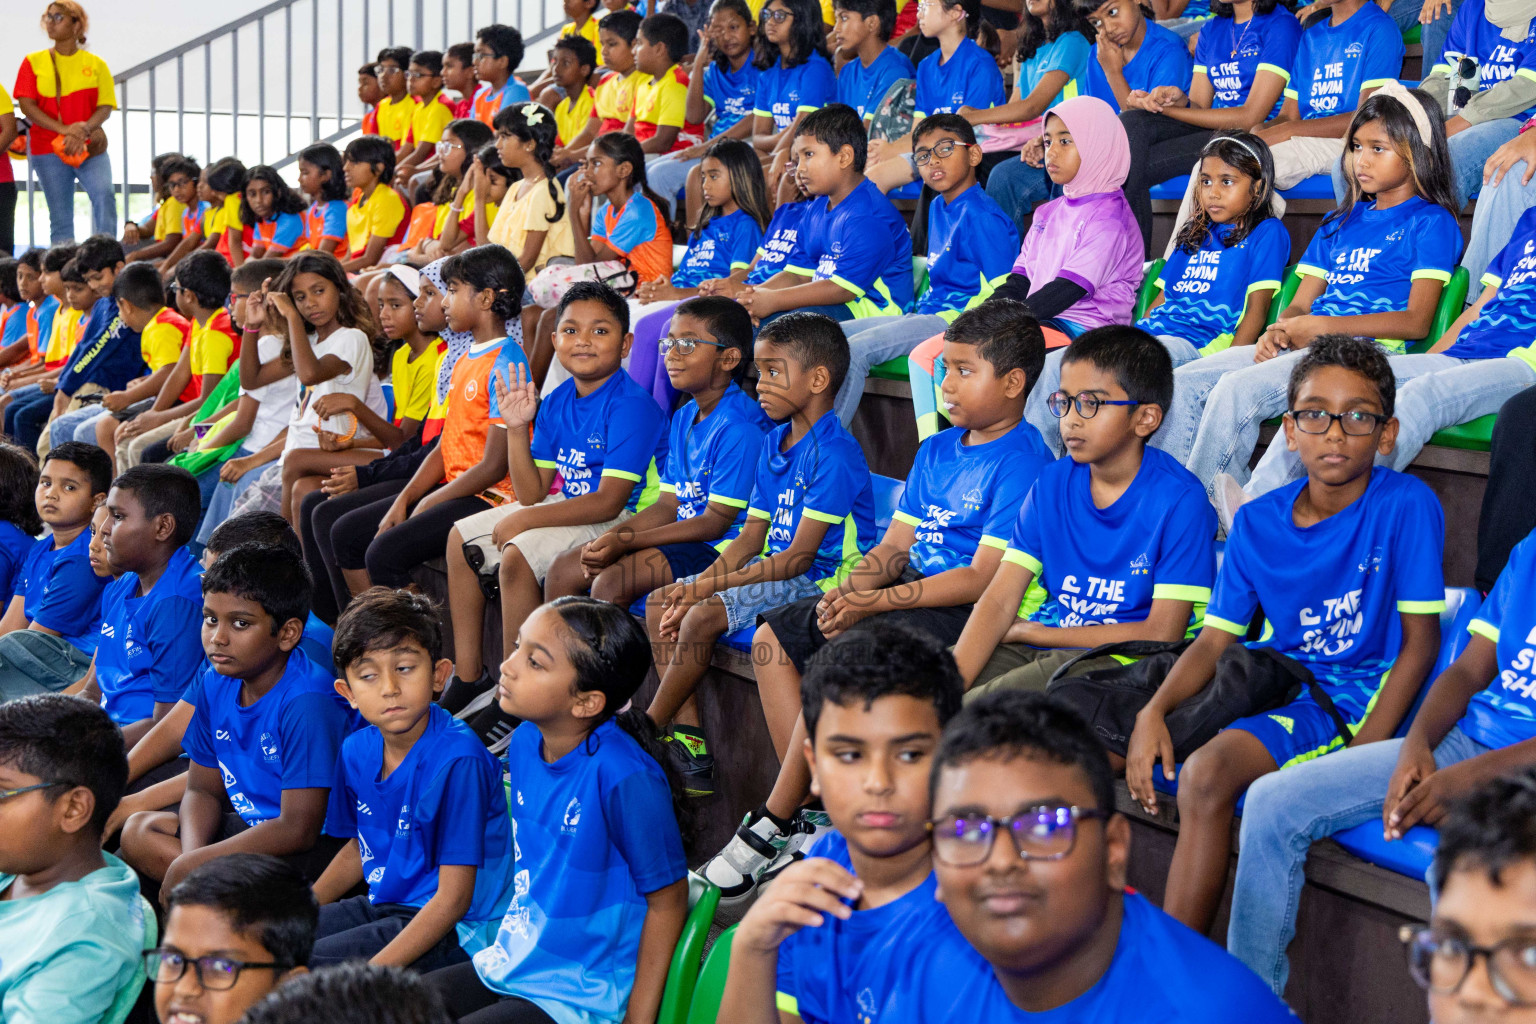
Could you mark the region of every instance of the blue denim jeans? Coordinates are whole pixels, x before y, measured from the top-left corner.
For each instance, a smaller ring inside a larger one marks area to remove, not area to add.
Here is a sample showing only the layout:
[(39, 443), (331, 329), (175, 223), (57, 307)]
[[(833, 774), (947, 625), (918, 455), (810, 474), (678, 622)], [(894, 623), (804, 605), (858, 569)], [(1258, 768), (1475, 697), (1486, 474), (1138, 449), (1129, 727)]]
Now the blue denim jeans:
[(1463, 255), (1462, 266), (1468, 270), (1473, 289), (1479, 289), (1482, 276), (1494, 257), (1511, 239), (1516, 223), (1528, 208), (1536, 205), (1536, 175), (1530, 184), (1522, 184), (1522, 179), (1529, 169), (1524, 161), (1514, 165), (1499, 183), (1482, 187), (1474, 213), (1470, 238)]
[(1194, 360), (1176, 368), (1173, 403), (1151, 443), (1185, 464), (1209, 490), (1216, 473), (1227, 472), (1246, 482), (1248, 457), (1256, 446), (1261, 422), (1284, 411), (1290, 370), (1303, 353), (1294, 351), (1259, 364), (1253, 363), (1254, 346), (1239, 346)]
[[(1059, 432), (1060, 421), (1047, 409), (1046, 399), (1060, 387), (1061, 365), (1069, 346), (1055, 349), (1047, 353), (1040, 377), (1030, 391), (1026, 400), (1025, 419), (1037, 428), (1048, 445), (1059, 458), (1064, 451)], [(1175, 368), (1198, 358), (1199, 354), (1194, 345), (1183, 339), (1171, 336), (1159, 336), (1159, 340), (1169, 353)]]
[[(1360, 824), (1381, 818), (1386, 791), (1404, 740), (1393, 739), (1338, 751), (1262, 777), (1248, 789), (1241, 821), (1240, 848), (1227, 941), (1229, 951), (1259, 975), (1278, 995), (1284, 990), (1290, 968), (1285, 951), (1295, 932), (1295, 918), (1303, 886), (1305, 861), (1311, 843)], [(1489, 750), (1453, 727), (1433, 753), (1440, 770), (1484, 753)]]
[[(1536, 383), (1536, 371), (1517, 357), (1466, 360), (1439, 354), (1409, 354), (1389, 358), (1398, 387), (1394, 412), (1400, 426), (1395, 448), (1389, 456), (1377, 455), (1376, 463), (1404, 472), (1436, 431), (1500, 411), (1505, 401)], [(1253, 497), (1305, 476), (1299, 457), (1287, 447), (1282, 433), (1271, 442), (1244, 489)]]
[[(1448, 35), (1456, 14), (1462, 5), (1462, 0), (1450, 0), (1450, 13), (1439, 14), (1433, 21), (1422, 27), (1421, 38), (1423, 56), (1422, 69), (1426, 76), (1439, 59), (1444, 49)], [(1409, 0), (1398, 0), (1390, 14), (1397, 20), (1397, 5)], [(1416, 12), (1423, 6), (1409, 3), (1410, 8)]]
[(106, 153), (87, 159), (77, 168), (72, 168), (54, 153), (30, 155), (29, 160), (41, 184), (49, 212), (51, 243), (56, 244), (74, 239), (74, 200), (76, 179), (83, 186), (90, 199), (92, 210), (92, 233), (117, 234), (117, 224), (110, 159)]
[[(49, 427), (51, 446), (55, 447), (66, 442), (79, 439), (95, 445), (94, 423), (98, 418), (111, 414), (98, 404), (91, 404), (66, 413), (53, 420)], [(78, 436), (82, 430), (87, 432), (84, 437)]]
[(844, 427), (849, 426), (858, 409), (866, 378), (871, 367), (890, 359), (909, 354), (918, 344), (936, 335), (944, 333), (948, 325), (940, 316), (928, 314), (863, 318), (844, 322), (843, 329), (849, 343), (850, 359), (849, 370), (835, 401), (835, 409)]
[(1043, 168), (1036, 168), (1019, 159), (1010, 159), (992, 168), (985, 190), (1014, 221), (1022, 238), (1027, 229), (1029, 217), (1035, 207), (1060, 193)]
[[(204, 475), (210, 474), (216, 484), (208, 501), (208, 506), (195, 539), (197, 545), (206, 546), (212, 534), (230, 515), (236, 499), (273, 465), (269, 463), (251, 469), (232, 484), (220, 481), (220, 467), (212, 467)], [(251, 454), (242, 447), (230, 458), (243, 458)]]

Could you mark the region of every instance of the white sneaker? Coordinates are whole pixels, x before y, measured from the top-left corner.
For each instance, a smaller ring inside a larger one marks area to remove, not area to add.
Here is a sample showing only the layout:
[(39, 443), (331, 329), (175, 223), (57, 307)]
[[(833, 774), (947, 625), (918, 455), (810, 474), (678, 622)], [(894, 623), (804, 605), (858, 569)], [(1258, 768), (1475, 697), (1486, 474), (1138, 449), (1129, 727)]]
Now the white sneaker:
[(800, 831), (799, 815), (793, 820), (790, 832), (782, 832), (770, 817), (749, 813), (725, 848), (702, 866), (697, 873), (721, 890), (722, 902), (729, 905), (743, 901), (752, 895), (764, 873), (783, 859), (785, 865), (804, 844), (807, 834)]
[(811, 849), (817, 838), (832, 829), (830, 818), (825, 811), (800, 808), (792, 820), (794, 829), (785, 848), (759, 875), (757, 881), (759, 887), (766, 885), (791, 864), (805, 857), (805, 851)]
[(1223, 533), (1230, 534), (1237, 511), (1245, 504), (1252, 499), (1234, 477), (1225, 473), (1218, 473), (1213, 481), (1214, 503)]

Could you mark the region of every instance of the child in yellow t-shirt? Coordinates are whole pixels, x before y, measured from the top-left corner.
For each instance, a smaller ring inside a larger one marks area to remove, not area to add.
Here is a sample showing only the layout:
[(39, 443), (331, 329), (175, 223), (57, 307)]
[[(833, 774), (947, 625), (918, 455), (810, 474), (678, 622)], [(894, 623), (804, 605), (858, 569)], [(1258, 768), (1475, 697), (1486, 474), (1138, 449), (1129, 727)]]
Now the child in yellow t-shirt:
[(180, 153), (166, 153), (153, 158), (150, 180), (151, 193), (160, 201), (154, 213), (143, 222), (126, 224), (122, 240), (125, 250), (129, 250), (126, 262), (133, 262), (163, 258), (174, 250), (183, 237), (182, 218), (186, 208), (172, 193), (167, 182), (166, 165), (184, 160)]
[(437, 145), (442, 139), (444, 131), (454, 119), (454, 106), (443, 91), (443, 54), (434, 50), (423, 50), (412, 55), (408, 77), (411, 91), (416, 103), (412, 118), (410, 135), (403, 159), (397, 163), (395, 182), (404, 187), (416, 172), (432, 167)]
[(475, 212), (476, 236), (506, 248), (516, 256), (528, 280), (553, 257), (574, 257), (574, 240), (564, 192), (557, 179), (551, 158), (557, 131), (553, 115), (543, 106), (529, 104), (505, 109), (495, 118), (497, 153), (505, 167), (521, 172), (521, 180), (511, 188), (493, 217), (477, 196)]
[(347, 210), (348, 257), (341, 263), (348, 273), (356, 273), (376, 265), (388, 247), (404, 238), (408, 212), (405, 200), (390, 184), (395, 166), (394, 151), (385, 138), (378, 136), (364, 136), (349, 143), (344, 154), (343, 171), (346, 184), (352, 191)]
[(551, 60), (557, 83), (566, 93), (553, 110), (557, 129), (557, 145), (573, 151), (587, 143), (597, 135), (595, 117), (596, 106), (595, 91), (587, 82), (596, 67), (596, 49), (585, 38), (574, 36), (560, 39), (554, 44)]
[[(635, 66), (634, 45), (643, 18), (632, 9), (610, 13), (599, 24), (600, 51), (602, 63), (609, 73), (594, 90), (595, 110), (598, 121), (593, 137), (611, 131), (623, 130), (633, 114), (635, 86), (642, 77)], [(558, 149), (553, 156), (554, 166), (561, 169), (578, 163), (585, 155), (585, 146), (590, 140), (577, 139), (577, 145)]]
[(407, 73), (413, 55), (410, 47), (387, 47), (379, 51), (375, 70), (380, 91), (383, 95), (376, 108), (379, 135), (389, 140), (396, 151), (398, 159), (409, 153), (408, 143), (417, 101), (411, 94), (410, 83)]
[(635, 87), (633, 111), (624, 131), (640, 140), (642, 150), (648, 154), (663, 154), (682, 149), (702, 140), (702, 130), (686, 124), (686, 104), (688, 76), (677, 64), (687, 53), (688, 31), (681, 19), (668, 13), (647, 17), (640, 26), (634, 53), (635, 61), (640, 77)]

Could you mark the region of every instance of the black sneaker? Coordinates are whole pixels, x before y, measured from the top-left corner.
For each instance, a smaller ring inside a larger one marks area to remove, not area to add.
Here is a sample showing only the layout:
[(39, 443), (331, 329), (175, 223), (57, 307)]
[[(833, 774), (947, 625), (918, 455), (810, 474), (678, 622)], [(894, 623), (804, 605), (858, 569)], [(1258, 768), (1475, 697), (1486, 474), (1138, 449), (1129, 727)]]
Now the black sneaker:
[(464, 543), (461, 548), (469, 568), (475, 571), (478, 585), (487, 601), (495, 601), (499, 596), (499, 569), (492, 569), (486, 572), (484, 551), (476, 544)]
[(499, 705), (492, 704), (465, 722), (493, 755), (499, 756), (505, 753), (513, 732), (522, 721), (501, 710)]
[(479, 702), (481, 707), (485, 706), (483, 700), (486, 694), (494, 694), (495, 682), (488, 669), (483, 669), (479, 677), (472, 681), (466, 681), (456, 676), (451, 679), (438, 701), (441, 707), (457, 718), (471, 712), (474, 704)]
[(671, 734), (663, 738), (670, 744), (674, 762), (683, 780), (686, 795), (692, 797), (706, 797), (714, 794), (714, 758), (708, 751), (703, 734), (697, 730), (684, 726), (674, 726)]

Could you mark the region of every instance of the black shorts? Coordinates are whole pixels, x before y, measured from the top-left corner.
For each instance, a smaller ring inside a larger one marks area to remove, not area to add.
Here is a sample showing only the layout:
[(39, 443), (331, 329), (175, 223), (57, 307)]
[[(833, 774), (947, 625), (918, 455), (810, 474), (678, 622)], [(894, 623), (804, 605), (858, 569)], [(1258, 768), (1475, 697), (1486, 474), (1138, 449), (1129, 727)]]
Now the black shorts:
[[(317, 880), (336, 855), (349, 840), (321, 833), (311, 849), (280, 858), (295, 868), (312, 884)], [(221, 830), (215, 841), (223, 840), (242, 833), (252, 827), (232, 809), (226, 809)]]
[(702, 542), (685, 542), (675, 544), (661, 545), (657, 549), (666, 559), (674, 579), (679, 580), (701, 573), (718, 559), (719, 553), (715, 548)]
[[(821, 597), (809, 597), (760, 615), (758, 623), (770, 626), (778, 640), (784, 655), (802, 675), (809, 658), (828, 642), (816, 623), (816, 607)], [(955, 606), (906, 608), (873, 615), (853, 627), (853, 631), (879, 624), (893, 625), (904, 630), (925, 632), (947, 648), (957, 643), (974, 605)], [(922, 579), (922, 574), (909, 567), (892, 587)]]

